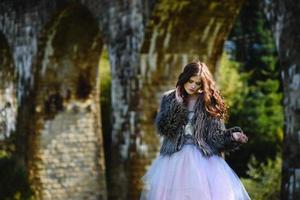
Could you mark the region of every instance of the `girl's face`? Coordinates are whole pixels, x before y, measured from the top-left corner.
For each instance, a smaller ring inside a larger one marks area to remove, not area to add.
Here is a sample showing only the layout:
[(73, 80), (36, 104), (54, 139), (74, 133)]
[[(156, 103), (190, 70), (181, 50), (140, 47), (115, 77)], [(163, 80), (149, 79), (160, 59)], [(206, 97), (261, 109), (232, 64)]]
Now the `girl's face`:
[(195, 76), (190, 77), (190, 79), (184, 84), (184, 88), (186, 92), (190, 95), (194, 95), (198, 93), (198, 92), (201, 88), (202, 84), (201, 80), (201, 76), (199, 75)]

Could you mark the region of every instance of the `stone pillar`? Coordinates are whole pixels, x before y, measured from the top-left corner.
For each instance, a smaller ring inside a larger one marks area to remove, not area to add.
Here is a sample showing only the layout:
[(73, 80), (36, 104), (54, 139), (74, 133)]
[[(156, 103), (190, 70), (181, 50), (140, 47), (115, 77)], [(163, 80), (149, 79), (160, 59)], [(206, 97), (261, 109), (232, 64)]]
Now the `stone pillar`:
[(98, 73), (98, 66), (102, 45), (101, 37), (97, 23), (88, 11), (80, 6), (70, 6), (46, 25), (40, 47), (40, 52), (36, 67), (35, 79), (34, 120), (31, 127), (33, 132), (29, 136), (29, 157), (28, 161), (29, 175), (33, 187), (37, 197), (43, 199), (107, 199), (106, 185), (105, 166), (101, 125), (100, 104), (99, 99), (100, 95)]
[[(8, 43), (11, 48), (18, 75), (18, 102), (19, 110), (17, 128), (17, 152), (29, 172), (29, 177), (36, 199), (107, 199), (105, 168), (101, 127), (101, 117), (100, 113), (98, 67), (102, 44), (101, 36), (98, 28), (99, 24), (85, 7), (75, 3), (39, 1), (27, 1), (23, 3), (16, 1), (0, 2), (0, 28), (8, 39)], [(88, 5), (99, 5), (98, 0)]]
[(142, 1), (138, 0), (132, 1), (124, 1), (121, 3), (118, 1), (104, 1), (105, 11), (103, 11), (102, 24), (108, 47), (111, 68), (112, 80), (112, 107), (113, 111), (112, 130), (111, 158), (108, 162), (109, 172), (110, 172), (108, 181), (109, 199), (119, 200), (132, 199), (129, 192), (136, 189), (130, 185), (131, 175), (131, 162), (132, 154), (136, 151), (133, 146), (136, 137), (139, 133), (139, 129), (138, 125), (139, 121), (139, 87), (140, 87), (138, 74), (139, 70), (139, 54), (141, 42), (143, 38), (143, 20)]
[(11, 133), (14, 133), (16, 128), (17, 106), (17, 95), (16, 97), (17, 86), (16, 81), (17, 81), (15, 65), (14, 66), (12, 55), (6, 39), (4, 35), (0, 33), (0, 78), (1, 81), (0, 84), (0, 142), (4, 141), (11, 136)]
[(53, 2), (41, 1), (37, 2), (33, 1), (27, 1), (21, 5), (19, 1), (12, 0), (14, 1), (0, 1), (0, 28), (7, 40), (8, 45), (10, 48), (13, 59), (13, 62), (15, 66), (15, 73), (17, 77), (16, 83), (17, 87), (16, 93), (17, 97), (17, 114), (18, 112), (16, 123), (16, 155), (21, 164), (26, 168), (27, 157), (26, 153), (27, 149), (27, 135), (30, 129), (30, 124), (26, 123), (23, 123), (23, 119), (32, 114), (33, 106), (32, 90), (34, 82), (32, 64), (36, 61), (37, 53), (37, 41), (44, 22), (48, 18), (48, 14), (52, 12), (56, 4)]

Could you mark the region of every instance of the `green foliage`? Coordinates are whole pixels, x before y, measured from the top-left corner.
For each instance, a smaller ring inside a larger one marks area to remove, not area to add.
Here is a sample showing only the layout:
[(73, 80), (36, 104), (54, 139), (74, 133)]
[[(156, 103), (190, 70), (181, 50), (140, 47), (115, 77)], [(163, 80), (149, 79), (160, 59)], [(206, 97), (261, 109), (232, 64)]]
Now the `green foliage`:
[(6, 158), (10, 155), (7, 154), (9, 153), (3, 150), (0, 150), (0, 159)]
[(0, 146), (0, 199), (7, 200), (30, 200), (32, 197), (32, 191), (30, 188), (29, 183), (27, 177), (27, 173), (24, 166), (20, 164), (19, 160), (15, 156), (15, 141), (16, 133), (12, 131), (9, 137), (1, 141)]
[(105, 103), (110, 101), (111, 95), (111, 76), (108, 51), (107, 50), (105, 46), (102, 51), (101, 57), (100, 60), (99, 69), (100, 87), (101, 94), (100, 96), (101, 104)]
[(0, 158), (0, 199), (7, 200), (26, 200), (30, 199), (32, 195), (32, 191), (30, 190), (29, 185), (27, 178), (27, 174), (23, 166), (14, 158), (6, 154), (5, 156)]
[[(112, 116), (111, 95), (111, 74), (109, 60), (109, 55), (106, 46), (104, 46), (101, 56), (99, 65), (100, 93), (101, 115), (102, 129), (104, 141), (104, 149), (106, 164), (106, 174), (109, 175), (110, 173), (109, 169), (110, 171), (111, 149), (111, 143), (112, 121)], [(107, 179), (108, 185), (110, 180), (107, 176)]]
[(266, 163), (259, 163), (252, 155), (248, 165), (249, 170), (247, 172), (250, 178), (243, 178), (241, 179), (251, 198), (257, 200), (279, 200), (280, 198), (281, 169), (282, 160), (278, 153), (275, 160), (268, 159)]
[(257, 81), (257, 85), (251, 87), (249, 94), (245, 100), (246, 108), (243, 112), (244, 115), (252, 116), (256, 120), (251, 120), (247, 122), (249, 129), (247, 130), (251, 132), (252, 127), (255, 127), (256, 134), (265, 139), (271, 140), (275, 142), (277, 140), (273, 136), (282, 125), (283, 121), (283, 112), (281, 104), (282, 93), (277, 93), (279, 85), (279, 82), (276, 80), (267, 79), (266, 81)]
[(105, 134), (104, 136), (110, 136), (111, 130), (110, 123), (111, 125), (111, 112), (112, 114), (111, 105), (111, 76), (108, 51), (105, 46), (102, 51), (102, 52), (99, 65), (99, 76), (98, 74), (100, 81), (100, 98), (101, 110), (102, 120), (103, 130)]
[(248, 92), (244, 98), (243, 102), (244, 106), (239, 105), (231, 110), (232, 118), (236, 120), (244, 127), (245, 131), (249, 133), (252, 136), (258, 136), (262, 139), (273, 141), (273, 142), (278, 141), (277, 139), (279, 129), (282, 128), (283, 120), (283, 112), (281, 102), (282, 97), (282, 93), (278, 92), (278, 81), (269, 79), (265, 81), (258, 81), (256, 85), (248, 86)]
[(283, 119), (282, 96), (282, 88), (280, 84), (280, 71), (275, 47), (273, 37), (263, 13), (263, 9), (259, 0), (245, 1), (245, 5), (241, 11), (228, 40), (231, 48), (229, 56), (222, 56), (226, 61), (222, 61), (223, 68), (228, 67), (227, 71), (223, 70), (221, 76), (225, 76), (222, 87), (226, 96), (224, 95), (228, 100), (230, 118), (227, 125), (229, 127), (236, 125), (241, 127), (249, 139), (248, 143), (242, 146), (239, 151), (231, 153), (226, 159), (233, 169), (241, 176), (249, 176), (246, 172), (248, 168), (247, 164), (252, 153), (259, 162), (265, 162), (269, 159), (275, 159), (276, 154), (281, 151), (282, 140), (283, 136)]
[[(235, 94), (231, 98), (234, 100), (229, 111), (230, 116), (228, 126), (230, 127), (236, 125), (241, 126), (243, 130), (249, 138), (249, 142), (245, 145), (242, 146), (241, 151), (233, 153), (227, 158), (232, 167), (236, 169), (240, 175), (245, 175), (245, 171), (247, 168), (246, 164), (251, 154), (255, 155), (259, 161), (264, 161), (271, 157), (274, 158), (277, 152), (281, 150), (282, 139), (283, 135), (282, 126), (283, 128), (283, 109), (281, 103), (282, 93), (278, 92), (279, 82), (276, 80), (267, 79), (266, 81), (259, 81), (254, 85), (250, 85), (247, 81), (248, 73), (242, 77), (243, 73), (242, 72), (239, 80), (243, 83), (243, 90), (237, 90)], [(237, 159), (241, 162), (236, 162)]]
[(221, 59), (220, 66), (218, 69), (217, 74), (216, 74), (218, 86), (224, 97), (227, 105), (229, 108), (233, 106), (234, 105), (239, 107), (240, 108), (242, 107), (242, 103), (245, 96), (249, 93), (249, 89), (245, 80), (247, 80), (251, 74), (249, 73), (239, 73), (240, 63), (237, 62), (229, 59), (229, 55), (225, 52), (224, 52)]
[(260, 0), (254, 0), (245, 2), (245, 5), (241, 11), (239, 16), (233, 29), (229, 37), (229, 41), (233, 42), (235, 46), (233, 49), (233, 56), (235, 60), (241, 63), (241, 70), (247, 72), (251, 71), (254, 75), (248, 81), (251, 85), (256, 83), (257, 80), (264, 80), (268, 78), (279, 80), (280, 77), (277, 54), (274, 41), (272, 32), (266, 19), (264, 15), (263, 7)]

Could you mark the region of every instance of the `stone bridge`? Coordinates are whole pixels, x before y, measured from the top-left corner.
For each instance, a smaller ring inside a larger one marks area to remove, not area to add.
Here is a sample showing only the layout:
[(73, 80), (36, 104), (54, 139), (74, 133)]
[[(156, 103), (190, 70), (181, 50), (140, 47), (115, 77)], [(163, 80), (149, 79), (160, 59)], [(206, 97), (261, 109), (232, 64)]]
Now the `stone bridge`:
[[(154, 130), (153, 123), (159, 98), (163, 90), (172, 88), (183, 65), (192, 59), (197, 58), (207, 62), (213, 72), (217, 66), (224, 42), (244, 1), (234, 0), (216, 1), (200, 0), (143, 0), (120, 1), (114, 0), (1, 0), (0, 5), (0, 75), (1, 79), (0, 90), (0, 107), (7, 107), (10, 114), (6, 119), (8, 123), (6, 135), (15, 132), (17, 139), (17, 156), (28, 171), (28, 177), (37, 199), (138, 199), (141, 186), (140, 179), (153, 158), (157, 155), (159, 139)], [(111, 143), (104, 145), (101, 121), (101, 112), (99, 99), (101, 95), (99, 73), (99, 62), (104, 45), (108, 48), (112, 82), (112, 124)], [(284, 80), (292, 80), (295, 91), (286, 91), (288, 98), (293, 102), (287, 106), (294, 114), (290, 120), (299, 119), (299, 81), (299, 60), (288, 58)], [(283, 23), (277, 16), (278, 5), (284, 3), (277, 1), (270, 5), (270, 18), (274, 25)], [(282, 38), (281, 30), (277, 30), (278, 48), (283, 51), (291, 46), (280, 46)], [(105, 161), (103, 151), (111, 151), (111, 157)], [(292, 132), (295, 136), (300, 124)], [(295, 52), (299, 55), (299, 46)], [(289, 6), (282, 13), (289, 11)]]

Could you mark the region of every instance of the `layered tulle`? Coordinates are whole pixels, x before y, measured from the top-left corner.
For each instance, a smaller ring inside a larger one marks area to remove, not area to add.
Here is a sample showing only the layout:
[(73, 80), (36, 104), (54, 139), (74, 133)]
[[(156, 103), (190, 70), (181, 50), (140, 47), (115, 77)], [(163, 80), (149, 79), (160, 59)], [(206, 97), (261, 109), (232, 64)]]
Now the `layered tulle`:
[(195, 145), (187, 144), (180, 151), (175, 153), (170, 156), (160, 156), (155, 159), (146, 174), (141, 178), (144, 184), (144, 188), (141, 195), (141, 200), (246, 200), (250, 199), (243, 185), (238, 177), (232, 169), (231, 169), (223, 158), (218, 156), (204, 157), (200, 152)]

